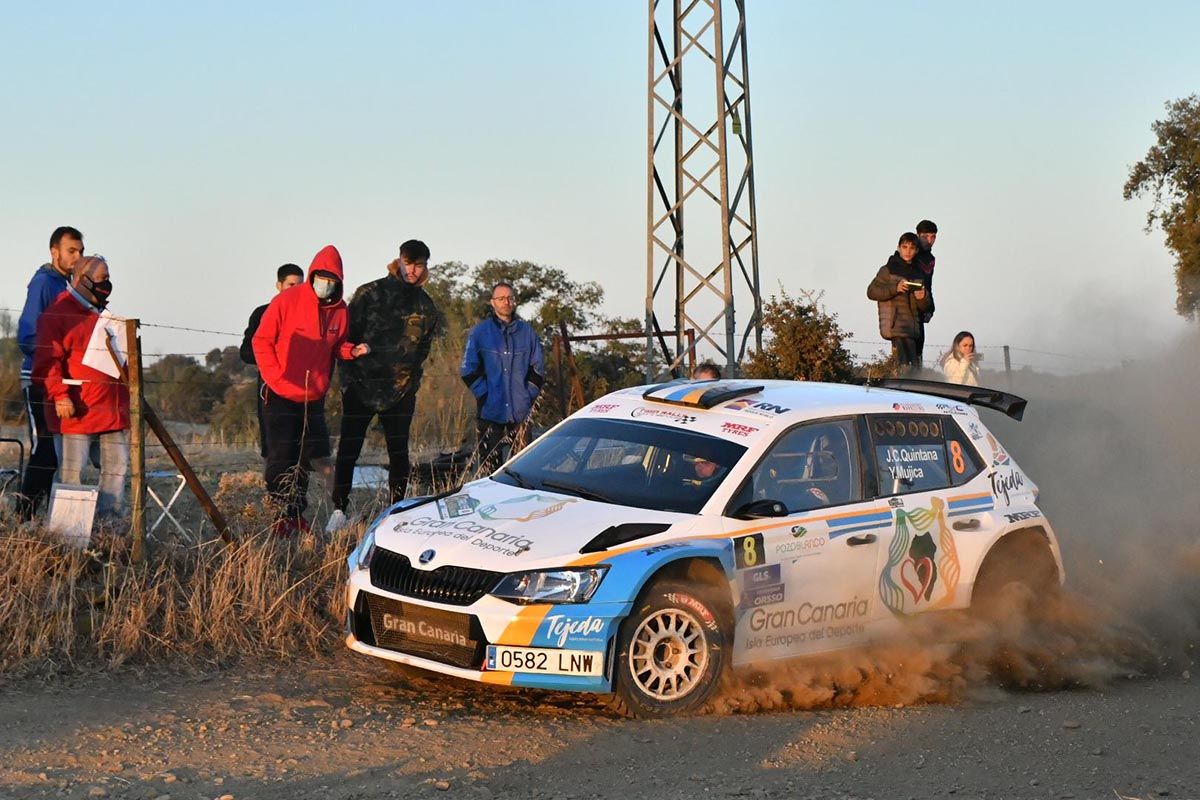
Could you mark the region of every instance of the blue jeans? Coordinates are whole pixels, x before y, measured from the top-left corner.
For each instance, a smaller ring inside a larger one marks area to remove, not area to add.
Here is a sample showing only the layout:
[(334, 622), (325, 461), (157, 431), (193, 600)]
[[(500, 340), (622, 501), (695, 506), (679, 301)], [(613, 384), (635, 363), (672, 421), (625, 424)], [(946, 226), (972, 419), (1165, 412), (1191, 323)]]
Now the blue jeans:
[(99, 434), (63, 434), (55, 437), (55, 444), (59, 462), (59, 481), (65, 484), (81, 484), (83, 470), (88, 464), (88, 455), (92, 439), (98, 439), (100, 448), (99, 494), (96, 513), (98, 517), (122, 515), (125, 504), (125, 484), (129, 466), (129, 430), (120, 430)]

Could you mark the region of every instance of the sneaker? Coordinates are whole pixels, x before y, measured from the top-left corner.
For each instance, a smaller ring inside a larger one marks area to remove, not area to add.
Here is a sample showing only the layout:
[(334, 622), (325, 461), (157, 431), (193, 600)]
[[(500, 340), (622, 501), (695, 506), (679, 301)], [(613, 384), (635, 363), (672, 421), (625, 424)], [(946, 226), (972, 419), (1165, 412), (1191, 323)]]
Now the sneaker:
[(326, 534), (333, 534), (341, 530), (351, 523), (345, 512), (339, 509), (335, 509), (330, 515), (325, 528)]

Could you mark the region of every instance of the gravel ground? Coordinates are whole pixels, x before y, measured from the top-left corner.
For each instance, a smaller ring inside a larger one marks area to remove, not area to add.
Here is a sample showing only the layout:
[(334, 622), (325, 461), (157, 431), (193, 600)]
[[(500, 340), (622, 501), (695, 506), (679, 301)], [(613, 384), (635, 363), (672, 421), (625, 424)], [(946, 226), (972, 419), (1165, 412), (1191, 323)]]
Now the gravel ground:
[(780, 798), (1200, 798), (1200, 683), (1188, 673), (1158, 678), (1120, 679), (1100, 689), (1034, 693), (985, 688), (956, 703), (706, 716), (666, 721), (635, 721), (612, 717), (593, 696), (493, 689), (440, 678), (405, 678), (371, 660), (345, 652), (323, 662), (294, 665), (285, 671), (193, 677), (128, 671), (48, 686), (26, 682), (0, 690), (0, 798), (331, 798), (454, 797), (475, 798), (709, 797)]

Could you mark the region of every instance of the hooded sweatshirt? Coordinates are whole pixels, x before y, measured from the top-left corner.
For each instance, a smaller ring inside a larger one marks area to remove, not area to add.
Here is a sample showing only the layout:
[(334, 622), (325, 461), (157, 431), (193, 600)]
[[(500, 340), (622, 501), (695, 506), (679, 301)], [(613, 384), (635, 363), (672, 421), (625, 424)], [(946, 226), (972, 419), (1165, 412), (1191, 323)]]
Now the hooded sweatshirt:
[(35, 350), (38, 319), (47, 307), (67, 288), (69, 279), (47, 262), (38, 269), (28, 284), (26, 300), (18, 324), (18, 344), (23, 356), (21, 367), (21, 378), (28, 378), (31, 374)]
[(919, 338), (922, 330), (922, 315), (933, 307), (927, 290), (923, 300), (915, 299), (916, 289), (903, 293), (898, 291), (899, 280), (905, 280), (925, 282), (925, 274), (914, 262), (905, 262), (897, 252), (892, 255), (885, 266), (881, 267), (867, 289), (868, 298), (877, 302), (881, 337), (886, 339), (903, 338)]
[[(254, 355), (264, 383), (276, 394), (295, 403), (322, 400), (329, 389), (334, 357), (349, 361), (354, 345), (348, 341), (348, 315), (346, 303), (342, 299), (343, 266), (340, 254), (334, 246), (328, 245), (315, 256), (309, 268), (307, 282), (293, 287), (277, 295), (268, 306), (252, 341)], [(312, 285), (319, 272), (329, 273), (339, 281), (338, 289), (330, 299), (321, 302)]]
[[(96, 434), (128, 429), (130, 425), (130, 396), (126, 383), (82, 363), (96, 324), (100, 318), (98, 310), (73, 289), (65, 290), (46, 308), (37, 321), (37, 347), (33, 365), (33, 380), (43, 386), (47, 398), (46, 417), (47, 427), (55, 434)], [(59, 419), (53, 403), (67, 396), (73, 401), (75, 412), (72, 417)]]

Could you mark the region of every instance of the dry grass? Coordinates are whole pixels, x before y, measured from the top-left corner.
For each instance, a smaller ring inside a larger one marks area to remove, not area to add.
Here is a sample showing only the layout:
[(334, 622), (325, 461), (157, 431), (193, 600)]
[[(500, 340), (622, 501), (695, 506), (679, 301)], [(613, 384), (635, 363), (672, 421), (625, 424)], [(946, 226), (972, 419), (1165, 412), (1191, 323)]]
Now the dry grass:
[[(6, 555), (0, 563), (0, 584), (7, 589), (0, 601), (0, 677), (41, 675), (133, 664), (169, 664), (174, 667), (221, 668), (243, 660), (317, 655), (338, 645), (345, 612), (345, 560), (363, 529), (359, 524), (330, 537), (313, 533), (292, 541), (276, 541), (266, 534), (260, 493), (254, 503), (247, 499), (233, 516), (240, 535), (236, 546), (227, 547), (212, 539), (193, 546), (163, 542), (152, 548), (148, 561), (135, 567), (128, 562), (128, 537), (102, 531), (93, 536), (93, 550), (74, 551), (43, 531), (25, 532), (0, 522), (0, 544)], [(227, 503), (238, 489), (257, 491), (250, 480), (227, 475), (221, 486)]]

